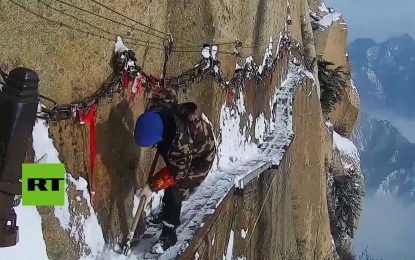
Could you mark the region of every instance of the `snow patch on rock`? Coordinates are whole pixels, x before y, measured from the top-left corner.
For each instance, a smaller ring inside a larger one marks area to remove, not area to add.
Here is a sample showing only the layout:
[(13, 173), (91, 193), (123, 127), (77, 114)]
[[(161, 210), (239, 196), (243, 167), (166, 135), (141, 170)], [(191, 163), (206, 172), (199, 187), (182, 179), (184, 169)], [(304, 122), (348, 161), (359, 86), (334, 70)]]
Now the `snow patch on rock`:
[[(105, 243), (101, 227), (98, 222), (96, 214), (91, 204), (89, 192), (87, 188), (88, 184), (86, 180), (81, 177), (76, 179), (69, 173), (65, 172), (65, 189), (66, 193), (64, 202), (64, 206), (54, 206), (54, 213), (60, 224), (63, 229), (69, 232), (70, 236), (80, 243), (81, 250), (80, 254), (83, 259), (87, 259), (94, 258), (103, 251)], [(48, 135), (48, 127), (44, 120), (38, 120), (33, 129), (33, 146), (36, 158), (46, 158), (45, 163), (62, 163), (59, 159), (59, 155), (57, 151)], [(89, 212), (85, 216), (81, 214), (71, 214), (70, 207), (74, 203), (85, 203)], [(79, 195), (75, 200), (70, 201), (67, 194), (69, 190), (70, 186), (82, 192), (82, 199)]]
[(244, 230), (246, 229), (242, 229), (241, 232), (241, 236), (244, 240), (246, 238), (248, 231), (248, 229)]
[(229, 236), (228, 244), (226, 252), (227, 253), (223, 255), (223, 260), (232, 260), (233, 256), (233, 252), (234, 238), (234, 232), (232, 229)]
[(336, 12), (332, 9), (331, 8), (329, 9), (326, 7), (324, 2), (323, 1), (319, 7), (319, 10), (322, 15), (323, 15), (319, 21), (317, 22), (321, 27), (325, 28), (329, 27), (335, 22), (341, 19), (342, 15), (341, 13)]
[(338, 132), (333, 131), (333, 149), (337, 149), (342, 153), (346, 154), (353, 158), (357, 160), (359, 160), (359, 153), (357, 148), (352, 141), (345, 137), (343, 137), (337, 133)]

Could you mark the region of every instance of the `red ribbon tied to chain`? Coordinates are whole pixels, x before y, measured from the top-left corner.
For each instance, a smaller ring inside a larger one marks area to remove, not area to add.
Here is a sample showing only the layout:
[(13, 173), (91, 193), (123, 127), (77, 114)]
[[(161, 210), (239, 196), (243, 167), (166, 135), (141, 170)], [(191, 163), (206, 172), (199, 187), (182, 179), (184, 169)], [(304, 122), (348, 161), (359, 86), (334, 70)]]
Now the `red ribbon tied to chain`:
[(131, 90), (130, 99), (130, 101), (133, 101), (137, 93), (141, 93), (142, 91), (142, 76), (136, 76), (133, 83)]
[(89, 181), (91, 200), (91, 204), (93, 204), (95, 192), (93, 186), (93, 178), (94, 172), (96, 144), (95, 129), (94, 119), (94, 115), (96, 107), (96, 104), (92, 104), (85, 116), (83, 112), (80, 108), (77, 108), (78, 113), (80, 122), (82, 124), (88, 123), (89, 124), (90, 134), (89, 142), (90, 146), (89, 148), (90, 164), (90, 170)]
[(157, 82), (155, 77), (151, 75), (150, 76), (150, 81), (152, 86), (158, 94), (159, 92), (160, 94), (161, 88), (158, 82)]
[(228, 101), (234, 100), (233, 99), (234, 97), (234, 93), (233, 89), (229, 88), (228, 88), (226, 92), (226, 96)]
[(128, 88), (129, 81), (129, 77), (128, 70), (125, 69), (123, 75), (123, 79), (122, 84), (124, 89)]

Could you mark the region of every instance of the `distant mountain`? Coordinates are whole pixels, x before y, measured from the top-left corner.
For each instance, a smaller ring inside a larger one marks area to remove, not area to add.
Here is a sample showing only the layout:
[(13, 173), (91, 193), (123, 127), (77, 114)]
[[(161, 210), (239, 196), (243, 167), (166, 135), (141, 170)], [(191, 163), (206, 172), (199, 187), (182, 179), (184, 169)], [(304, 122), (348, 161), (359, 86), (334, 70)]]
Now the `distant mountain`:
[(392, 193), (400, 197), (415, 199), (415, 144), (411, 143), (390, 123), (386, 121), (375, 119), (363, 113), (362, 112), (359, 123), (355, 130), (353, 140), (360, 151), (362, 172), (365, 178), (365, 182), (367, 193), (379, 192), (382, 193)]
[(362, 109), (364, 112), (383, 111), (387, 110), (401, 116), (408, 117), (415, 117), (415, 111), (414, 107), (415, 97), (415, 41), (407, 34), (400, 37), (391, 38), (384, 42), (378, 43), (371, 39), (357, 39), (349, 44), (349, 55), (353, 69), (352, 70), (352, 76), (359, 88)]

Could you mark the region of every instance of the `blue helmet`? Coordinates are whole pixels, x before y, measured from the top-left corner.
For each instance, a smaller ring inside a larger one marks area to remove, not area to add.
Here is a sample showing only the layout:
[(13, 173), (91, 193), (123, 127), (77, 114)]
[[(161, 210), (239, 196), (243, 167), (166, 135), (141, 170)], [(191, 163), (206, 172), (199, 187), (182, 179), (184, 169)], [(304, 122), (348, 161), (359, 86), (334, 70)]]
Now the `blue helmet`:
[(163, 122), (161, 117), (159, 113), (153, 112), (146, 112), (141, 115), (137, 119), (135, 127), (134, 134), (135, 143), (139, 146), (145, 147), (149, 147), (156, 144), (161, 141), (162, 141), (163, 137)]

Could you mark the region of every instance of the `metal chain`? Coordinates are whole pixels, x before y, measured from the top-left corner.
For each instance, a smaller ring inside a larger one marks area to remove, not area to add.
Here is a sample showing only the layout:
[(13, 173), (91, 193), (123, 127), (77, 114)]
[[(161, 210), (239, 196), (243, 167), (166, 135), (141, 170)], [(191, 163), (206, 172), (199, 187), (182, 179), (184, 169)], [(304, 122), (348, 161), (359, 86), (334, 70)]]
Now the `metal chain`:
[[(202, 78), (208, 75), (212, 76), (217, 83), (226, 91), (233, 91), (243, 88), (246, 80), (255, 80), (259, 82), (265, 79), (271, 75), (278, 64), (281, 52), (289, 50), (291, 46), (291, 41), (290, 37), (281, 37), (276, 55), (276, 57), (268, 57), (265, 61), (261, 69), (251, 61), (246, 63), (243, 67), (235, 70), (234, 76), (230, 79), (224, 79), (223, 74), (220, 68), (220, 61), (211, 57), (202, 59), (189, 69), (177, 76), (171, 77), (164, 80), (145, 73), (140, 66), (136, 65), (137, 60), (133, 51), (129, 50), (115, 54), (117, 62), (116, 66), (118, 73), (114, 73), (107, 79), (99, 90), (91, 95), (78, 101), (68, 104), (60, 104), (50, 98), (41, 95), (39, 96), (43, 103), (52, 103), (48, 106), (42, 105), (37, 117), (52, 121), (67, 120), (76, 117), (78, 108), (86, 113), (92, 104), (98, 104), (105, 100), (111, 99), (114, 95), (124, 91), (123, 83), (124, 77), (127, 76), (129, 80), (140, 76), (142, 83), (146, 83), (147, 90), (151, 92), (151, 87), (169, 87), (186, 91), (188, 87), (196, 82), (200, 82)], [(2, 75), (7, 73), (0, 71)]]

